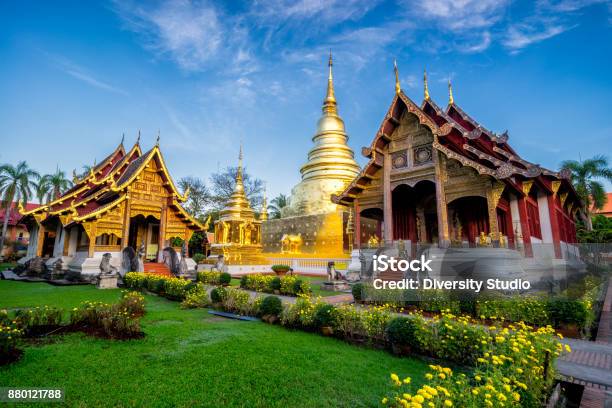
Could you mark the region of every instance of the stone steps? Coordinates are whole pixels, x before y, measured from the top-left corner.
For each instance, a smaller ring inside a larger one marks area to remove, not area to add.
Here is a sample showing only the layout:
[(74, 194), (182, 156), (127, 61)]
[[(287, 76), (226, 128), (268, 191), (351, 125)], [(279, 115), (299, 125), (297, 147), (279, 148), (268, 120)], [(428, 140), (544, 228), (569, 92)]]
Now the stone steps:
[(170, 271), (166, 265), (162, 263), (144, 263), (144, 272), (149, 274), (153, 274), (166, 276), (171, 277), (172, 275)]

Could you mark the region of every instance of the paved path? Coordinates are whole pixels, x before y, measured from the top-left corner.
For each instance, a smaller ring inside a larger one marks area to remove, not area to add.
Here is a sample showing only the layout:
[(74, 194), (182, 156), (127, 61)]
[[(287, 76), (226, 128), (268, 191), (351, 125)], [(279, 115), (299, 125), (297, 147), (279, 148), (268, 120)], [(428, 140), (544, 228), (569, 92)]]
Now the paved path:
[(572, 382), (585, 386), (580, 408), (607, 408), (612, 407), (612, 280), (610, 280), (605, 297), (599, 324), (598, 334), (595, 342), (571, 339), (563, 339), (564, 343), (570, 345), (572, 352), (564, 355), (557, 361), (558, 372)]

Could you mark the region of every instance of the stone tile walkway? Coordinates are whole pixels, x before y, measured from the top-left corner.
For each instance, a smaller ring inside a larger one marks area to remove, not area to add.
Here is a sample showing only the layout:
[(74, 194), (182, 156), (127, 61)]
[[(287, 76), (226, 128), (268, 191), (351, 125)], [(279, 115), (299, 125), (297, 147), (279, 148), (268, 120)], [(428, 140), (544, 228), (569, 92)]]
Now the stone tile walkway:
[(559, 373), (569, 381), (585, 386), (580, 408), (612, 408), (612, 279), (608, 286), (600, 319), (597, 338), (595, 342), (582, 340), (564, 339), (564, 343), (570, 345), (572, 352), (564, 355), (556, 362)]

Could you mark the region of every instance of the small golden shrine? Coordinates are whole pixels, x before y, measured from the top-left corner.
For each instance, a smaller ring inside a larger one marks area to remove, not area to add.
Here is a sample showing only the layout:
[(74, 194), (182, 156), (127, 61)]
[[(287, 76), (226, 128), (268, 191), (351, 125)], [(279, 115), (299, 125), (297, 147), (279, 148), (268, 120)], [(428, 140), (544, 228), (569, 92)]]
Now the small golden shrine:
[(227, 264), (232, 265), (260, 265), (269, 263), (261, 254), (262, 250), (261, 239), (261, 220), (257, 220), (244, 191), (242, 163), (243, 157), (241, 145), (240, 149), (238, 169), (236, 174), (234, 190), (225, 206), (220, 212), (220, 217), (215, 223), (215, 243), (211, 245), (211, 259), (215, 260), (219, 255), (223, 255)]

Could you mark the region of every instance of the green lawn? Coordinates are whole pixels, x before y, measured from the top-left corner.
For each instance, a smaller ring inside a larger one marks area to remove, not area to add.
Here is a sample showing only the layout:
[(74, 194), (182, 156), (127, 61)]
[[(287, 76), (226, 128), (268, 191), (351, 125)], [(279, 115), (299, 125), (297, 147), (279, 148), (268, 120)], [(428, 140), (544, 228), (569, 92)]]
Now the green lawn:
[(0, 272), (6, 270), (11, 269), (17, 264), (14, 262), (0, 262)]
[[(147, 295), (147, 313), (143, 320), (144, 339), (123, 342), (97, 339), (78, 334), (53, 337), (46, 342), (26, 345), (23, 359), (12, 365), (0, 368), (0, 387), (60, 387), (65, 389), (68, 406), (156, 406), (333, 407), (377, 406), (380, 396), (386, 392), (391, 372), (411, 376), (419, 384), (427, 365), (422, 360), (394, 357), (384, 352), (353, 346), (338, 340), (261, 323), (226, 320), (209, 315), (206, 310), (181, 310), (176, 302)], [(115, 301), (119, 296), (119, 290), (98, 290), (91, 286), (56, 287), (41, 283), (23, 283), (0, 280), (0, 309), (48, 304), (69, 308), (85, 300)]]

